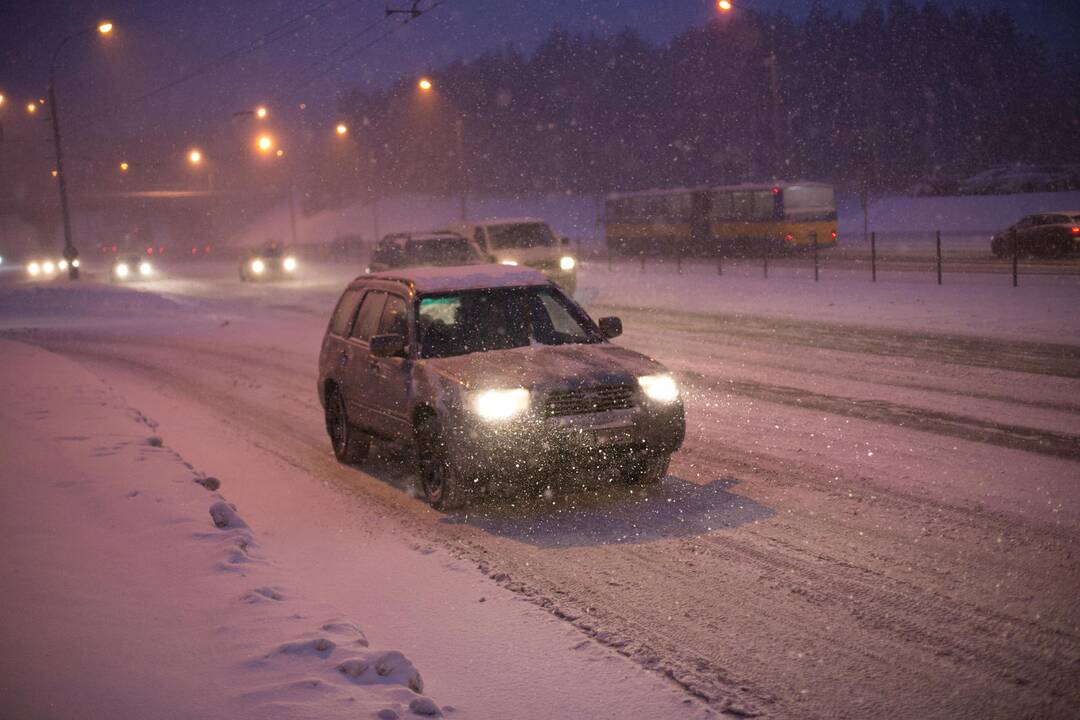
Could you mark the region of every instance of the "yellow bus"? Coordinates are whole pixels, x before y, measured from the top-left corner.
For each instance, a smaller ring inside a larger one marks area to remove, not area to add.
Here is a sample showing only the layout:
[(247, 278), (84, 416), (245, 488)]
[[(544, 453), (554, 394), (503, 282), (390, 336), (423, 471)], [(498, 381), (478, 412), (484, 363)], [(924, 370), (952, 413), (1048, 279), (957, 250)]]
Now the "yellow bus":
[(620, 254), (636, 254), (697, 256), (710, 255), (758, 255), (810, 248), (815, 240), (819, 249), (835, 245), (838, 238), (834, 188), (829, 184), (817, 182), (776, 182), (767, 184), (744, 184), (732, 186), (672, 189), (609, 194), (605, 204), (605, 233), (609, 252)]

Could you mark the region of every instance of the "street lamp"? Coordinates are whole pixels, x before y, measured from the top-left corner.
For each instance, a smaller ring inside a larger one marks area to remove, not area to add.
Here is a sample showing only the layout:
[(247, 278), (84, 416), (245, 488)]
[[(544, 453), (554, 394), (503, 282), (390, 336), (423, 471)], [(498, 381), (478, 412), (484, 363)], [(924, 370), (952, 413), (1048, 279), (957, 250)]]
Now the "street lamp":
[(718, 0), (717, 4), (717, 8), (719, 12), (725, 13), (731, 11), (733, 8), (733, 3), (729, 0)]
[(256, 141), (257, 149), (264, 154), (270, 152), (274, 146), (273, 138), (267, 134), (263, 134), (258, 137)]
[[(71, 224), (66, 185), (66, 176), (64, 171), (58, 107), (55, 89), (55, 73), (61, 51), (69, 41), (93, 32), (95, 28), (89, 27), (63, 38), (53, 52), (49, 68), (48, 99), (52, 121), (53, 138), (56, 155), (56, 171), (61, 204), (65, 244), (63, 254), (68, 263), (69, 278), (74, 280), (79, 278), (78, 265), (75, 261), (79, 254), (74, 246), (72, 239)], [(104, 21), (97, 24), (96, 29), (100, 35), (108, 35), (113, 29), (112, 22)]]
[(431, 91), (433, 87), (431, 80), (423, 76), (418, 82), (418, 87), (422, 92), (427, 93)]
[(335, 128), (335, 131), (337, 135), (342, 137), (346, 135), (348, 131), (348, 127), (343, 123), (338, 123)]
[[(468, 187), (464, 153), (465, 113), (458, 108), (451, 105), (456, 114), (455, 127), (454, 126), (459, 180), (461, 184), (460, 207), (461, 221), (465, 221), (467, 217), (467, 207)], [(432, 81), (426, 77), (421, 77), (416, 85), (422, 95), (431, 95), (434, 87)]]
[(30, 114), (35, 114), (37, 111), (37, 105), (35, 102), (27, 103), (27, 112)]
[(200, 150), (196, 149), (192, 149), (188, 154), (188, 158), (189, 162), (193, 165), (199, 165), (202, 161), (202, 154)]
[(258, 119), (265, 119), (268, 114), (268, 109), (264, 106), (260, 106), (255, 110), (255, 114)]
[(129, 164), (125, 161), (120, 163), (119, 168), (121, 172), (126, 172), (129, 168)]

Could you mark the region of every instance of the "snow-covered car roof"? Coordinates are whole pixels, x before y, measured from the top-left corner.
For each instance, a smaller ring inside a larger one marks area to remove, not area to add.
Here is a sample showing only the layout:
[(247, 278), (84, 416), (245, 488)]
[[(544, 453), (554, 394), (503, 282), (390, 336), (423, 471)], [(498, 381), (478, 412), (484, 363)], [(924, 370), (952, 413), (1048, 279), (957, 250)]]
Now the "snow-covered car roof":
[(542, 219), (529, 217), (522, 217), (518, 218), (493, 218), (465, 223), (470, 225), (491, 226), (517, 224), (547, 224), (547, 221)]
[(541, 285), (548, 285), (549, 281), (537, 270), (530, 268), (493, 264), (443, 267), (419, 267), (390, 270), (375, 273), (357, 278), (360, 280), (372, 278), (399, 281), (409, 284), (417, 293), (423, 294), (481, 289)]

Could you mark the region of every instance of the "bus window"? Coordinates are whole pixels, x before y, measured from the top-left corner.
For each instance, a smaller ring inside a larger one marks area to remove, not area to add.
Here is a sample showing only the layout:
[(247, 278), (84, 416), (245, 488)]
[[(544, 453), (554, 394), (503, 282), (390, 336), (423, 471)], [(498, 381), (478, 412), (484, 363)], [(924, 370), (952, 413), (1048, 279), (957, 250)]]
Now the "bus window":
[(749, 221), (753, 216), (753, 197), (751, 192), (734, 192), (732, 195), (732, 201), (733, 205), (731, 217), (736, 220), (743, 221)]
[(753, 194), (754, 198), (753, 203), (753, 219), (758, 220), (770, 220), (776, 217), (775, 210), (775, 200), (771, 189), (763, 191), (755, 191)]
[(714, 221), (730, 220), (733, 216), (732, 192), (712, 192), (711, 205), (711, 216)]
[(831, 185), (796, 185), (787, 187), (784, 191), (784, 205), (785, 215), (798, 215), (830, 218), (834, 218), (836, 213), (834, 191)]

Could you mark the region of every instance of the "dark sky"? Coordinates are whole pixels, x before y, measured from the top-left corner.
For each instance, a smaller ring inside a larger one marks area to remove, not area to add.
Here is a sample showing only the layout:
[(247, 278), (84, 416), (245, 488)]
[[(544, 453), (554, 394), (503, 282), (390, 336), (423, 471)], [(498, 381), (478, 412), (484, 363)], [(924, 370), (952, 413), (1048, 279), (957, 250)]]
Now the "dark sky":
[[(106, 17), (116, 20), (115, 38), (102, 39), (91, 35), (65, 48), (58, 85), (62, 112), (77, 142), (103, 133), (113, 137), (187, 134), (179, 142), (195, 141), (237, 111), (263, 101), (280, 110), (278, 118), (298, 113), (300, 101), (306, 103), (305, 115), (323, 120), (335, 114), (339, 92), (358, 85), (381, 85), (461, 57), (469, 57), (508, 42), (531, 50), (554, 25), (609, 34), (628, 26), (658, 43), (713, 16), (714, 0), (509, 0), (447, 0), (428, 15), (363, 50), (394, 26), (382, 20), (387, 1), (393, 6), (408, 6), (409, 0), (198, 0), (95, 0), (68, 2), (57, 0), (7, 1), (0, 13), (0, 90), (21, 108), (27, 96), (44, 93), (51, 50), (64, 35)], [(1026, 29), (1038, 31), (1059, 48), (1080, 35), (1077, 0), (1034, 1), (941, 0), (943, 6), (966, 4), (980, 9), (1005, 4)], [(253, 51), (251, 41), (305, 11), (311, 15), (302, 32), (288, 32)], [(780, 9), (796, 17), (805, 14), (813, 0), (753, 0), (755, 9)], [(204, 74), (140, 100), (135, 99), (201, 68)], [(863, 3), (822, 0), (830, 7), (854, 13)], [(242, 50), (235, 58), (214, 68), (205, 65), (233, 49)], [(11, 113), (15, 103), (8, 103), (2, 111)]]

